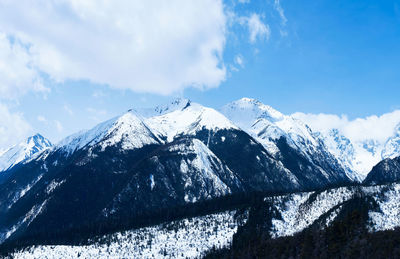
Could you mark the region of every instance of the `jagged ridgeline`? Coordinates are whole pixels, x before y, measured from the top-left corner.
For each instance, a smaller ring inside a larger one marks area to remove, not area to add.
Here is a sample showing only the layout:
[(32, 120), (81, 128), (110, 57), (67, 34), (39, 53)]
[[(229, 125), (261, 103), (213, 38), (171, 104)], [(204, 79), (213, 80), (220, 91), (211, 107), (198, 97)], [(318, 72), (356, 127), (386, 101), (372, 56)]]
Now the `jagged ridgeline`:
[[(223, 107), (220, 112), (183, 99), (178, 100), (169, 105), (152, 109), (135, 109), (98, 125), (92, 129), (72, 135), (53, 146), (41, 136), (32, 138), (19, 148), (18, 158), (5, 165), (0, 175), (0, 239), (3, 250), (32, 245), (61, 244), (75, 244), (93, 245), (93, 238), (126, 230), (135, 231), (130, 234), (146, 241), (146, 237), (137, 237), (139, 229), (149, 233), (151, 226), (157, 225), (157, 229), (170, 238), (169, 229), (164, 230), (163, 222), (176, 222), (176, 231), (190, 231), (184, 228), (187, 218), (200, 224), (217, 226), (209, 221), (224, 219), (231, 223), (221, 229), (227, 239), (217, 241), (222, 244), (212, 242), (187, 257), (198, 256), (215, 246), (228, 246), (237, 229), (237, 239), (259, 213), (256, 208), (268, 206), (268, 212), (262, 224), (269, 239), (296, 234), (316, 224), (329, 226), (354, 198), (363, 199), (369, 197), (371, 212), (379, 213), (378, 192), (373, 189), (359, 189), (362, 187), (344, 187), (327, 192), (310, 192), (334, 187), (358, 184), (359, 177), (329, 150), (322, 138), (301, 121), (285, 115), (253, 99), (244, 98)], [(145, 257), (147, 246), (136, 244), (144, 249), (137, 257)], [(162, 251), (169, 254), (175, 251), (171, 247)], [(304, 222), (291, 221), (292, 215), (297, 221), (305, 217)], [(107, 236), (108, 241), (119, 238)], [(308, 209), (315, 208), (316, 212)]]

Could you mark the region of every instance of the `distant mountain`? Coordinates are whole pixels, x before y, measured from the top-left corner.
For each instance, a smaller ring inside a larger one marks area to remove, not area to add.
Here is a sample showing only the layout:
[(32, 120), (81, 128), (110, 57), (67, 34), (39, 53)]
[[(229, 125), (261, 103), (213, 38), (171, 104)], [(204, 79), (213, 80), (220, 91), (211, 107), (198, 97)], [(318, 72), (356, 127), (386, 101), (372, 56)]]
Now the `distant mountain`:
[(392, 159), (391, 158), (387, 158), (382, 161), (375, 166), (373, 168), (371, 171), (367, 176), (363, 182), (364, 184), (371, 185), (391, 183), (393, 182), (400, 181), (400, 156), (397, 157)]
[(345, 169), (349, 176), (353, 175), (355, 180), (360, 182), (366, 178), (367, 174), (371, 171), (373, 167), (386, 158), (392, 158), (400, 156), (400, 124), (393, 130), (393, 135), (384, 141), (379, 141), (376, 139), (365, 139), (356, 141), (352, 141), (348, 138), (339, 130), (334, 128), (329, 130), (326, 132), (317, 132), (318, 135), (324, 142), (329, 151), (338, 159)]
[(400, 123), (395, 129), (393, 136), (389, 138), (385, 144), (383, 149), (382, 152), (382, 157), (383, 159), (388, 158), (394, 158), (400, 156)]
[[(322, 140), (305, 124), (301, 121), (290, 116), (284, 115), (271, 107), (264, 104), (254, 99), (247, 98), (243, 98), (226, 105), (220, 110), (237, 125), (247, 132), (263, 145), (277, 160), (284, 161), (288, 159), (284, 141), (291, 149), (296, 151), (298, 157), (295, 159), (299, 168), (303, 166), (310, 168), (310, 171), (317, 172), (317, 171), (327, 179), (340, 179), (348, 178), (353, 180), (357, 177), (350, 172), (345, 170), (341, 163), (330, 153)], [(307, 162), (300, 165), (300, 161)]]
[(5, 151), (0, 154), (0, 171), (6, 170), (23, 161), (44, 150), (51, 147), (52, 145), (50, 141), (39, 134), (34, 135), (28, 138), (24, 141), (19, 144), (12, 147)]
[[(0, 241), (22, 238), (27, 235), (61, 233), (90, 226), (113, 224), (153, 214), (168, 209), (227, 196), (255, 192), (287, 192), (318, 189), (334, 185), (349, 184), (350, 180), (334, 158), (324, 150), (323, 143), (314, 138), (309, 129), (298, 121), (285, 117), (280, 120), (269, 119), (268, 114), (258, 121), (256, 134), (250, 129), (243, 129), (217, 111), (186, 100), (180, 100), (172, 104), (171, 108), (158, 110), (156, 116), (145, 115), (137, 110), (130, 110), (122, 115), (100, 124), (90, 130), (75, 134), (19, 165), (7, 171), (8, 176), (0, 185)], [(275, 122), (271, 129), (284, 132), (268, 137), (269, 121)], [(276, 150), (268, 148), (268, 141), (275, 146)], [(258, 128), (261, 123), (266, 126)]]
[(354, 179), (361, 182), (366, 176), (372, 168), (375, 165), (380, 162), (383, 158), (382, 154), (383, 150), (383, 143), (379, 143), (377, 140), (370, 139), (354, 142), (347, 138), (337, 129), (331, 129), (329, 132), (321, 133), (320, 136), (324, 141), (330, 152), (334, 154), (350, 174), (355, 175)]

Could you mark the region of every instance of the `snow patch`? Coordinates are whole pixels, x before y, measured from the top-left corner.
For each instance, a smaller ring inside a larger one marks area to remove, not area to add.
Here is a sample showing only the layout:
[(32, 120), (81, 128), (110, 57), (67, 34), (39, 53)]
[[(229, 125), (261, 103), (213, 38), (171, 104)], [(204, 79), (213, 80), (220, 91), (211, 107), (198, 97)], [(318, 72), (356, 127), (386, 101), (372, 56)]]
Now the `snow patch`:
[[(272, 222), (273, 227), (270, 235), (275, 238), (283, 236), (290, 236), (301, 231), (310, 226), (321, 216), (334, 207), (352, 198), (354, 191), (353, 189), (343, 187), (341, 188), (327, 190), (317, 194), (314, 192), (302, 193), (298, 193), (285, 196), (279, 196), (271, 198), (266, 198), (266, 200), (275, 201), (274, 207), (280, 212), (282, 219), (273, 219)], [(311, 196), (316, 194), (315, 199), (310, 199)]]
[(396, 185), (390, 186), (388, 190), (384, 192), (374, 196), (375, 201), (377, 202), (380, 208), (381, 212), (369, 212), (369, 217), (373, 227), (370, 227), (370, 231), (375, 231), (392, 230), (395, 228), (400, 226), (400, 184), (394, 184)]
[(151, 190), (153, 190), (155, 186), (155, 183), (153, 174), (150, 174), (150, 178), (149, 176), (150, 180), (150, 186)]

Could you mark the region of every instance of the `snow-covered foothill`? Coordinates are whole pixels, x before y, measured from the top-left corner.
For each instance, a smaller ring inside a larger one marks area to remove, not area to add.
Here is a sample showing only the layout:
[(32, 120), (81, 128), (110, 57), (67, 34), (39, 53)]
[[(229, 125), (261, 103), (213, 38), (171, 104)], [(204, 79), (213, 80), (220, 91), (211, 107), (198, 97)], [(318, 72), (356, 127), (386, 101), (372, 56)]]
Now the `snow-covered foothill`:
[[(273, 227), (271, 231), (272, 237), (289, 236), (294, 234), (300, 232), (312, 224), (323, 215), (336, 206), (350, 199), (354, 193), (353, 189), (345, 187), (327, 190), (320, 193), (311, 192), (303, 193), (298, 193), (285, 196), (274, 197), (274, 207), (280, 212), (282, 219), (273, 219), (272, 222)], [(309, 198), (316, 193), (316, 197), (312, 199)]]
[(370, 231), (375, 231), (392, 230), (395, 228), (400, 227), (400, 184), (396, 184), (386, 187), (385, 191), (381, 192), (382, 187), (377, 187), (379, 195), (374, 196), (375, 201), (378, 203), (380, 211), (378, 212), (369, 212), (369, 216), (371, 223), (370, 227)]
[(326, 217), (325, 222), (325, 227), (330, 225), (341, 211), (345, 202), (360, 194), (364, 196), (372, 197), (379, 206), (368, 211), (369, 219), (366, 226), (371, 232), (387, 230), (391, 230), (400, 227), (400, 184), (389, 184), (391, 185), (369, 186), (360, 187), (356, 186), (331, 189), (320, 192), (309, 192), (297, 193), (280, 196), (266, 197), (265, 201), (272, 205), (280, 214), (272, 219), (272, 227), (270, 233), (273, 238), (284, 236), (291, 236), (302, 231), (313, 224), (323, 216)]
[(232, 241), (232, 237), (236, 233), (238, 226), (245, 223), (246, 219), (237, 220), (235, 216), (236, 211), (226, 211), (228, 212), (219, 213), (162, 224), (156, 226), (143, 228), (105, 236), (101, 239), (111, 241), (82, 246), (69, 246), (65, 245), (51, 246), (42, 246), (30, 247), (14, 254), (14, 258), (34, 259), (41, 258), (127, 258), (199, 258), (212, 248), (222, 248), (228, 246)]

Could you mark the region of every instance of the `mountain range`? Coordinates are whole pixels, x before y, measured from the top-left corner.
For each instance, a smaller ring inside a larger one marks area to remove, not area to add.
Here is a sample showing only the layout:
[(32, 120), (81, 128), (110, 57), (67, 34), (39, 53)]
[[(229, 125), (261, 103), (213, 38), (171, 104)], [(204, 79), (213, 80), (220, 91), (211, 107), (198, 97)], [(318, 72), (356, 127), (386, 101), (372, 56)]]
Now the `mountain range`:
[(332, 128), (324, 132), (315, 132), (324, 142), (330, 152), (337, 158), (348, 173), (354, 175), (356, 180), (360, 182), (365, 179), (374, 166), (381, 161), (388, 158), (394, 158), (398, 156), (400, 151), (400, 121), (399, 125), (393, 129), (393, 134), (385, 140), (375, 139), (372, 137), (359, 140), (351, 140), (342, 132), (338, 129)]
[[(390, 157), (378, 164), (364, 180), (363, 173), (356, 170), (357, 155), (353, 144), (338, 131), (333, 130), (328, 134), (315, 132), (303, 122), (291, 116), (285, 115), (254, 99), (243, 98), (226, 105), (218, 111), (184, 99), (178, 99), (168, 105), (149, 109), (134, 109), (98, 125), (92, 129), (74, 134), (54, 145), (40, 135), (33, 136), (25, 142), (10, 149), (0, 157), (2, 171), (0, 175), (0, 242), (4, 244), (16, 244), (45, 243), (51, 240), (63, 240), (67, 236), (74, 239), (87, 235), (99, 234), (116, 229), (131, 227), (146, 218), (146, 224), (152, 224), (174, 218), (175, 213), (186, 206), (193, 206), (202, 211), (204, 204), (219, 202), (226, 197), (241, 201), (243, 196), (260, 192), (267, 202), (270, 196), (298, 193), (273, 199), (272, 207), (268, 228), (274, 228), (269, 232), (272, 237), (294, 234), (313, 224), (323, 217), (326, 225), (333, 220), (345, 203), (361, 193), (374, 199), (379, 192), (373, 187), (342, 187), (338, 186), (357, 185), (363, 180), (365, 185), (388, 184), (400, 180), (399, 160), (394, 158), (400, 149), (399, 134), (385, 144), (385, 156)], [(316, 200), (320, 202), (315, 211), (305, 210), (310, 205), (301, 205), (302, 201), (311, 204)], [(314, 191), (330, 189), (329, 195)], [(375, 153), (373, 143), (367, 148)], [(305, 217), (303, 224), (297, 221)], [(370, 227), (378, 228), (378, 222)]]

